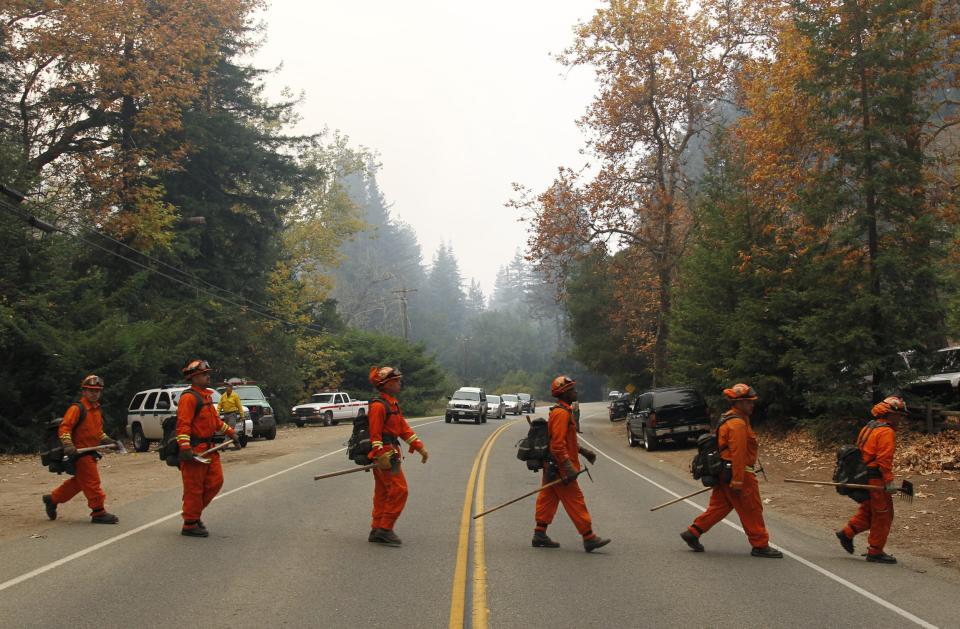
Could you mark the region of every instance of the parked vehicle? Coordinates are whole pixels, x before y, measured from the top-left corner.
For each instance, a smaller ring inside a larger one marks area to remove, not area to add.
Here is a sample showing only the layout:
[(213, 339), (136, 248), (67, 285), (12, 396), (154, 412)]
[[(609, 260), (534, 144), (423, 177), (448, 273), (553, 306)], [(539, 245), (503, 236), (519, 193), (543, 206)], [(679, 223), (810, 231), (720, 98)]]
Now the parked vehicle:
[(518, 395), (522, 403), (521, 408), (521, 412), (531, 413), (535, 412), (536, 406), (534, 398), (530, 394), (526, 393), (519, 393)]
[(924, 362), (912, 357), (911, 361), (921, 373), (925, 374), (902, 389), (911, 412), (920, 412), (924, 404), (929, 403), (949, 408), (960, 408), (960, 346), (951, 346), (937, 351), (928, 361), (929, 367), (923, 367), (916, 363)]
[(611, 401), (608, 407), (608, 415), (611, 422), (626, 418), (632, 407), (632, 402), (628, 394), (623, 394), (619, 397)]
[(458, 422), (462, 419), (473, 419), (477, 424), (486, 422), (488, 412), (487, 403), (487, 396), (482, 388), (468, 387), (461, 387), (448, 400), (445, 416), (445, 423)]
[(301, 428), (307, 423), (319, 422), (326, 426), (336, 426), (341, 421), (352, 421), (356, 418), (363, 417), (368, 413), (369, 403), (365, 401), (354, 400), (346, 393), (337, 391), (314, 393), (309, 401), (292, 407), (291, 414), (296, 425)]
[(618, 399), (623, 395), (620, 391), (616, 390), (611, 390), (608, 395), (608, 400), (614, 400)]
[[(253, 423), (253, 437), (264, 437), (268, 440), (275, 439), (277, 431), (277, 422), (272, 407), (259, 386), (252, 382), (235, 379), (231, 379), (234, 390), (240, 398), (243, 405), (249, 409), (250, 418)], [(223, 393), (223, 387), (218, 387), (218, 393)]]
[(504, 405), (505, 412), (513, 415), (521, 415), (521, 402), (519, 396), (515, 394), (505, 394), (501, 396)]
[[(164, 385), (160, 387), (141, 391), (135, 394), (128, 406), (126, 426), (126, 432), (133, 442), (134, 448), (139, 452), (146, 452), (149, 448), (151, 442), (162, 442), (163, 434), (162, 422), (167, 418), (176, 415), (178, 402), (183, 391), (189, 388), (189, 385), (179, 384), (177, 385)], [(212, 390), (213, 403), (218, 404), (220, 397), (220, 392)], [(249, 419), (249, 409), (244, 405), (244, 413), (245, 419)]]
[(655, 389), (644, 393), (638, 397), (631, 412), (627, 415), (626, 430), (629, 447), (634, 447), (642, 443), (648, 451), (656, 450), (664, 439), (682, 442), (695, 439), (700, 435), (711, 430), (711, 424), (707, 405), (698, 391), (687, 386)]
[(505, 405), (501, 397), (496, 395), (487, 395), (488, 411), (488, 417), (492, 417), (494, 419), (503, 419), (506, 415)]

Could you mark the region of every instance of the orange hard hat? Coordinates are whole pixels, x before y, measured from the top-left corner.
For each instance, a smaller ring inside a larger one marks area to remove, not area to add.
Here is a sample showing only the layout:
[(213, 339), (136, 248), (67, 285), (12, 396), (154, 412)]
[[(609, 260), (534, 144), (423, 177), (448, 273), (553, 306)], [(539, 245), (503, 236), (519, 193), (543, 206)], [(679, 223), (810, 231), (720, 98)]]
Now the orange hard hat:
[(184, 377), (189, 380), (191, 378), (196, 375), (207, 373), (211, 370), (209, 363), (205, 360), (199, 359), (193, 359), (187, 363), (187, 364), (182, 370)]
[(551, 387), (551, 395), (554, 397), (558, 397), (563, 393), (575, 387), (576, 381), (564, 375), (556, 377), (552, 382)]
[(884, 417), (891, 413), (906, 415), (908, 411), (905, 403), (901, 397), (891, 396), (873, 406), (870, 413), (875, 417)]
[(369, 373), (369, 380), (372, 385), (379, 388), (387, 382), (391, 380), (402, 378), (402, 373), (398, 370), (389, 366), (384, 366), (380, 367), (372, 367)]
[(83, 378), (81, 385), (81, 388), (90, 389), (101, 390), (104, 386), (104, 382), (103, 378), (97, 375), (91, 374)]
[(743, 400), (757, 400), (758, 396), (755, 390), (749, 385), (742, 383), (737, 383), (733, 387), (723, 390), (723, 395), (728, 399), (732, 401)]

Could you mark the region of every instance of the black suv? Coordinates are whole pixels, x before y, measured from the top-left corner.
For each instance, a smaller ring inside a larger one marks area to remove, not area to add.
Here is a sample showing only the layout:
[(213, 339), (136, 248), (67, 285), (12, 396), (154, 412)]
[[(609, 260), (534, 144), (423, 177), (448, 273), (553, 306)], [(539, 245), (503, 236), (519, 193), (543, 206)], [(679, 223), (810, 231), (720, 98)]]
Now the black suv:
[(623, 394), (615, 399), (611, 400), (608, 409), (609, 418), (611, 422), (626, 418), (630, 411), (632, 406), (632, 403), (629, 394)]
[(626, 429), (629, 446), (634, 447), (642, 443), (648, 451), (657, 449), (664, 438), (679, 442), (694, 440), (700, 435), (711, 430), (711, 421), (706, 403), (698, 391), (687, 386), (655, 389), (644, 393), (638, 397), (631, 412), (627, 416)]

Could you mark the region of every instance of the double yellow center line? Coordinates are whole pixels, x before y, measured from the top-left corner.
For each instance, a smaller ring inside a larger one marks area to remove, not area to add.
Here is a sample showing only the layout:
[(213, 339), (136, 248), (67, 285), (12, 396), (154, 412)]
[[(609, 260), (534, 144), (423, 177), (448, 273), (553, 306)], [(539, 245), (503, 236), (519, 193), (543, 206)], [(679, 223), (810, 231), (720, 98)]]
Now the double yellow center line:
[[(474, 505), (478, 514), (484, 509), (484, 488), (486, 468), (489, 453), (498, 436), (517, 421), (512, 421), (505, 424), (488, 436), (475, 458), (467, 484), (460, 526), (458, 547), (451, 602), (449, 625), (449, 629), (463, 629), (465, 620), (467, 573), (471, 517), (471, 506)], [(488, 613), (486, 587), (486, 571), (484, 549), (484, 527), (482, 518), (475, 521), (474, 528), (472, 598), (472, 619), (471, 626), (475, 629), (486, 629)]]

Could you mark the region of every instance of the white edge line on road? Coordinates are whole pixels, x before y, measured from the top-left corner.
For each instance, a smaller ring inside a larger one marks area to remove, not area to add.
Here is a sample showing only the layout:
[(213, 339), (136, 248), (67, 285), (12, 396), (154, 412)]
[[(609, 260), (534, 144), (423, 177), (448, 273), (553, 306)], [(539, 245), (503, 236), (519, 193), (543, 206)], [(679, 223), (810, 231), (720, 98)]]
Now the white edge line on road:
[[(0, 584), (0, 591), (5, 590), (91, 553), (169, 520), (180, 516), (181, 512), (177, 511), (105, 540), (14, 578), (8, 580)], [(217, 500), (266, 481), (278, 476), (328, 457), (345, 451), (346, 447), (335, 450), (256, 480), (218, 495), (213, 500)], [(437, 423), (444, 420), (435, 420), (414, 425), (418, 428), (427, 425)]]
[[(938, 629), (936, 625), (930, 623), (832, 572), (778, 545), (771, 544), (769, 545), (779, 550), (789, 557), (876, 603), (912, 622), (927, 629)], [(638, 477), (676, 498), (682, 496), (629, 467), (600, 449), (585, 439), (580, 439), (603, 456)], [(702, 506), (687, 498), (683, 502), (701, 511), (706, 510)], [(721, 522), (743, 533), (742, 527), (725, 519)]]

